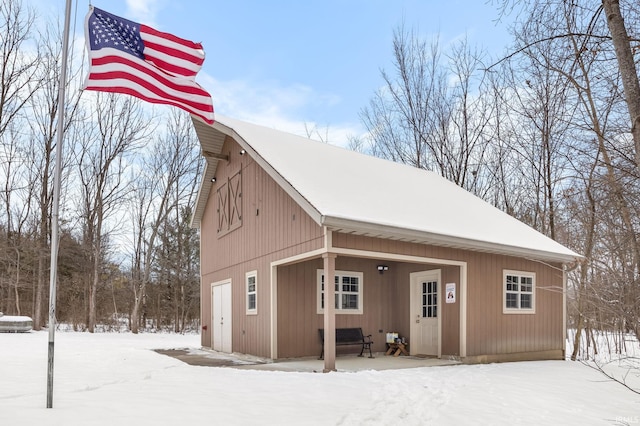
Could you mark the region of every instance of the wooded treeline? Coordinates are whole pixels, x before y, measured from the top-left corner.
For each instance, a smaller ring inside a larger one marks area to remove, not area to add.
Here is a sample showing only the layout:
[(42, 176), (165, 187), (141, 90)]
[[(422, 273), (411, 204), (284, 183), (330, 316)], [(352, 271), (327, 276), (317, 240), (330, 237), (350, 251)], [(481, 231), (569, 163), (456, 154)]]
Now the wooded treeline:
[(568, 306), (568, 328), (576, 330), (572, 358), (583, 356), (586, 345), (597, 346), (592, 338), (599, 332), (611, 332), (615, 339), (608, 348), (619, 353), (625, 346), (625, 332), (640, 337), (640, 251), (638, 231), (640, 226), (640, 182), (638, 178), (640, 147), (640, 88), (636, 66), (640, 56), (640, 6), (636, 1), (594, 0), (588, 1), (542, 0), (527, 2), (505, 0), (495, 3), (504, 16), (515, 19), (512, 42), (504, 56), (491, 57), (465, 40), (447, 43), (422, 37), (413, 29), (398, 28), (394, 37), (394, 69), (381, 72), (385, 83), (360, 114), (370, 136), (352, 141), (353, 148), (370, 151), (375, 155), (437, 172), (585, 257), (584, 262), (573, 265), (569, 273)]
[[(636, 66), (640, 56), (640, 6), (635, 1), (496, 0), (496, 16), (515, 17), (510, 47), (502, 56), (492, 57), (466, 40), (447, 43), (422, 37), (417, 31), (400, 27), (394, 35), (394, 68), (381, 73), (385, 83), (360, 114), (369, 134), (352, 141), (353, 148), (436, 172), (586, 257), (583, 262), (569, 266), (568, 324), (578, 343), (602, 330), (621, 336), (613, 344), (614, 351), (624, 350), (624, 333), (640, 334), (640, 249), (638, 231), (640, 224), (640, 88)], [(135, 332), (140, 326), (169, 327), (179, 331), (199, 320), (198, 235), (188, 226), (202, 162), (189, 118), (176, 110), (160, 118), (150, 107), (128, 97), (79, 93), (77, 86), (83, 77), (82, 58), (74, 57), (66, 110), (57, 319), (91, 331), (99, 324), (119, 326), (123, 320)], [(47, 317), (52, 191), (61, 38), (59, 23), (36, 24), (37, 17), (19, 0), (0, 0), (0, 312), (33, 316), (37, 328), (46, 324)], [(572, 357), (580, 357), (584, 348), (576, 343)]]
[[(120, 329), (125, 326), (136, 332), (141, 328), (167, 328), (178, 331), (199, 326), (199, 242), (197, 232), (189, 226), (199, 172), (202, 166), (198, 142), (187, 114), (171, 110), (161, 117), (151, 106), (128, 96), (90, 93), (80, 94), (79, 85), (85, 73), (83, 52), (76, 47), (70, 58), (71, 67), (65, 112), (60, 209), (60, 242), (58, 266), (57, 319), (81, 330), (95, 331), (97, 327)], [(62, 22), (45, 22), (21, 0), (0, 0), (0, 311), (10, 315), (27, 315), (33, 317), (35, 330), (48, 323), (51, 219), (54, 162), (62, 37)]]

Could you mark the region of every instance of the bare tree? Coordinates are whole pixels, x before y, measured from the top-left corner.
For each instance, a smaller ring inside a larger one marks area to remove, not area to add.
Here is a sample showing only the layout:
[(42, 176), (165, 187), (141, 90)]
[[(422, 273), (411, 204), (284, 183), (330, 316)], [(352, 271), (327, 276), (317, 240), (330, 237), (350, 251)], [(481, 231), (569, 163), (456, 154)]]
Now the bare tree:
[(602, 5), (606, 15), (606, 20), (612, 40), (624, 90), (625, 99), (627, 106), (631, 124), (630, 129), (635, 145), (635, 159), (636, 167), (640, 167), (640, 83), (635, 65), (634, 57), (631, 44), (631, 40), (627, 32), (625, 22), (621, 12), (619, 0), (602, 0)]
[(3, 182), (2, 189), (3, 212), (5, 217), (4, 253), (3, 257), (8, 268), (7, 273), (13, 275), (13, 287), (14, 307), (17, 312), (21, 312), (19, 290), (21, 279), (24, 224), (29, 215), (31, 206), (29, 194), (28, 172), (24, 167), (29, 165), (24, 164), (26, 134), (21, 131), (26, 115), (25, 111), (27, 103), (38, 86), (33, 77), (39, 62), (39, 55), (32, 42), (35, 13), (25, 8), (20, 0), (0, 0), (0, 140), (3, 146), (2, 159)]
[[(163, 228), (167, 224), (172, 210), (178, 214), (182, 208), (186, 207), (184, 203), (192, 198), (194, 193), (193, 183), (195, 174), (201, 163), (198, 157), (197, 145), (188, 116), (180, 112), (171, 111), (165, 133), (157, 141), (145, 168), (146, 173), (138, 180), (136, 205), (134, 210), (136, 226), (134, 240), (134, 249), (132, 270), (133, 274), (133, 289), (134, 301), (131, 325), (132, 332), (138, 333), (140, 316), (145, 303), (147, 287), (152, 280), (154, 262), (158, 256), (158, 248)], [(143, 320), (147, 313), (143, 312)]]
[(109, 223), (108, 219), (119, 207), (123, 207), (125, 196), (130, 190), (128, 182), (124, 181), (129, 164), (127, 156), (148, 138), (152, 129), (139, 101), (130, 97), (98, 93), (95, 98), (95, 104), (92, 112), (96, 128), (85, 127), (77, 154), (78, 172), (82, 195), (81, 200), (83, 239), (87, 252), (91, 273), (87, 283), (88, 316), (87, 325), (90, 332), (94, 331), (96, 323), (96, 304), (101, 274), (105, 260), (106, 238), (117, 224)]
[(21, 0), (0, 0), (0, 135), (4, 134), (7, 128), (23, 110), (30, 98), (38, 88), (38, 80), (34, 77), (40, 60), (38, 52), (32, 42), (34, 24), (36, 17), (33, 11), (24, 8)]
[[(30, 166), (37, 177), (34, 181), (35, 188), (39, 188), (37, 209), (39, 213), (38, 224), (37, 254), (38, 258), (37, 281), (35, 293), (34, 328), (39, 329), (45, 318), (43, 307), (45, 296), (45, 285), (48, 273), (51, 226), (51, 213), (53, 193), (52, 187), (54, 155), (57, 132), (57, 122), (58, 112), (61, 107), (58, 103), (58, 96), (60, 84), (60, 63), (62, 55), (62, 29), (49, 22), (39, 35), (39, 44), (41, 61), (33, 78), (38, 82), (39, 90), (30, 98), (30, 122), (32, 138), (31, 145), (33, 147)], [(65, 106), (65, 132), (77, 117), (78, 108), (81, 92), (66, 90), (68, 94)], [(72, 73), (72, 77), (77, 77), (80, 70), (76, 68)], [(63, 168), (68, 167), (68, 159), (62, 162)], [(71, 150), (66, 150), (66, 156), (71, 157)]]
[[(639, 100), (634, 88), (637, 83), (637, 73), (624, 57), (631, 41), (623, 29), (617, 1), (587, 2), (538, 1), (526, 4), (526, 17), (518, 33), (528, 36), (516, 51), (520, 53), (532, 51), (539, 52), (533, 57), (544, 67), (565, 80), (571, 92), (566, 102), (576, 108), (571, 124), (571, 139), (576, 142), (568, 145), (573, 156), (584, 159), (574, 173), (588, 183), (578, 186), (585, 189), (583, 210), (596, 215), (586, 222), (585, 241), (576, 240), (572, 243), (587, 252), (589, 263), (581, 266), (574, 296), (577, 301), (573, 358), (577, 354), (583, 328), (587, 335), (587, 343), (593, 332), (593, 327), (605, 327), (609, 330), (623, 324), (638, 336), (640, 316), (638, 305), (640, 295), (638, 278), (640, 261), (640, 248), (638, 244), (638, 201), (637, 144), (629, 141), (629, 115), (632, 123), (632, 140), (636, 140), (634, 124), (638, 117), (634, 104), (629, 106), (627, 88), (631, 88), (632, 104)], [(550, 46), (543, 52), (539, 46)]]
[(380, 89), (360, 115), (368, 131), (374, 155), (417, 167), (435, 171), (464, 188), (480, 193), (487, 189), (482, 180), (489, 138), (488, 131), (493, 107), (480, 89), (483, 53), (471, 49), (465, 39), (454, 46), (445, 61), (443, 57), (437, 39), (429, 45), (414, 33), (400, 28), (394, 34), (393, 50), (395, 73), (381, 72), (386, 85)]

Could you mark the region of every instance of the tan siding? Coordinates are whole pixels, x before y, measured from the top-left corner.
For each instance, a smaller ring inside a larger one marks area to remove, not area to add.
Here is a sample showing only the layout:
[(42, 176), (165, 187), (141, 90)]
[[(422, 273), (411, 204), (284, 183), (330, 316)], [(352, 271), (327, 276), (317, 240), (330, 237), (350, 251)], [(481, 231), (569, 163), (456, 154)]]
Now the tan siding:
[(207, 347), (211, 347), (212, 343), (211, 338), (211, 292), (210, 285), (212, 276), (209, 275), (201, 277), (200, 296), (200, 301), (201, 307), (200, 311), (202, 328), (201, 333), (201, 345)]
[[(222, 182), (242, 169), (243, 190), (242, 195), (243, 226), (221, 237), (216, 233), (217, 215), (214, 195), (207, 201), (201, 224), (202, 324), (209, 329), (202, 334), (202, 345), (210, 346), (211, 318), (210, 283), (226, 279), (232, 279), (233, 351), (269, 357), (271, 332), (270, 291), (270, 262), (321, 248), (323, 244), (323, 230), (248, 155), (239, 156), (239, 146), (228, 137), (223, 150), (230, 158), (229, 162), (219, 161), (216, 177)], [(550, 286), (562, 287), (562, 272), (541, 263), (512, 257), (338, 233), (334, 233), (333, 246), (377, 252), (467, 262), (467, 355), (476, 359), (488, 359), (498, 354), (539, 353), (556, 353), (562, 346), (564, 335), (562, 328), (562, 296), (560, 292), (546, 290)], [(337, 256), (336, 269), (363, 272), (364, 310), (363, 315), (337, 315), (336, 322), (337, 327), (356, 326), (373, 335), (374, 351), (385, 351), (384, 334), (393, 331), (409, 337), (411, 322), (409, 315), (410, 289), (409, 277), (412, 272), (441, 268), (443, 290), (446, 282), (456, 282), (458, 291), (456, 304), (442, 305), (442, 355), (458, 355), (460, 351), (460, 279), (458, 266), (413, 264)], [(316, 259), (298, 264), (278, 267), (278, 357), (316, 356), (320, 353), (320, 345), (317, 329), (323, 327), (323, 316), (316, 313), (316, 270), (322, 268), (322, 260)], [(502, 314), (502, 269), (536, 272), (536, 315)], [(245, 272), (258, 270), (258, 315), (246, 315)], [(382, 262), (391, 268), (382, 275), (377, 272), (376, 265)], [(353, 352), (356, 348), (340, 348), (339, 352)]]
[[(562, 287), (562, 276), (561, 265), (547, 265), (542, 263), (514, 257), (387, 240), (382, 242), (374, 238), (334, 233), (333, 246), (377, 251), (430, 258), (437, 258), (467, 262), (467, 356), (491, 355), (503, 353), (508, 354), (524, 352), (540, 353), (562, 349), (564, 334), (562, 323), (562, 294), (558, 291), (548, 290), (549, 287)], [(502, 278), (503, 268), (536, 273), (536, 314), (502, 314), (503, 289)], [(443, 337), (443, 355), (451, 346), (452, 338), (448, 335)], [(396, 304), (400, 310), (409, 308), (400, 299)], [(399, 312), (395, 318), (396, 323), (403, 324)], [(443, 328), (452, 326), (446, 318)], [(444, 317), (449, 313), (448, 309), (443, 312)]]
[[(323, 315), (317, 313), (317, 270), (323, 267), (322, 261), (318, 259), (312, 261), (280, 267), (278, 273), (278, 306), (280, 306), (278, 317), (278, 343), (279, 357), (316, 356), (320, 354), (321, 346), (317, 330), (323, 327)], [(393, 321), (397, 307), (393, 301), (398, 282), (392, 268), (383, 274), (379, 274), (376, 268), (377, 262), (373, 260), (342, 257), (338, 256), (336, 263), (336, 270), (363, 272), (364, 311), (362, 315), (354, 314), (336, 314), (336, 327), (362, 327), (364, 334), (371, 334), (374, 342), (372, 349), (380, 352), (386, 350), (385, 341), (386, 332), (397, 331), (399, 326)], [(356, 351), (357, 347), (338, 347), (338, 353), (350, 353)]]
[[(448, 355), (459, 356), (460, 352), (459, 348), (460, 332), (460, 276), (459, 267), (455, 266), (442, 267), (442, 307), (441, 317), (442, 327), (442, 349), (441, 351), (443, 356)], [(456, 283), (456, 303), (446, 303), (445, 287), (447, 283)]]
[[(467, 352), (469, 356), (548, 351), (561, 349), (564, 336), (562, 328), (562, 293), (548, 289), (553, 286), (562, 287), (562, 272), (542, 263), (503, 256), (475, 253), (470, 253), (469, 272), (469, 292), (467, 335)], [(536, 314), (503, 314), (502, 304), (503, 300), (503, 269), (536, 273)]]
[[(229, 155), (229, 162), (220, 161), (216, 173), (217, 182), (225, 182), (228, 177), (242, 170), (242, 208), (243, 214), (241, 227), (222, 236), (216, 233), (217, 215), (214, 185), (204, 211), (201, 226), (201, 273), (203, 277), (201, 295), (202, 324), (208, 328), (208, 333), (203, 333), (201, 341), (204, 346), (211, 346), (210, 332), (211, 326), (210, 283), (226, 279), (232, 279), (232, 339), (233, 351), (267, 357), (271, 356), (270, 349), (270, 270), (269, 265), (272, 261), (317, 249), (323, 246), (323, 230), (247, 155), (239, 156), (240, 147), (231, 139), (227, 138), (222, 152)], [(245, 273), (253, 270), (258, 270), (258, 315), (246, 315)]]

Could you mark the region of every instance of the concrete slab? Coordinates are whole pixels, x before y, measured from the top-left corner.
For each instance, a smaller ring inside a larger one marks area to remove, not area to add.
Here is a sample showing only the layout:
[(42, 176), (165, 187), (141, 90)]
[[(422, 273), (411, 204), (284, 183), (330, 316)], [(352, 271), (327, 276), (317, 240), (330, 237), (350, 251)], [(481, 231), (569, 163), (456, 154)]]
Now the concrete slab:
[[(391, 370), (461, 364), (459, 361), (434, 358), (427, 358), (400, 356), (399, 357), (387, 356), (383, 353), (376, 353), (373, 358), (363, 357), (359, 357), (352, 355), (338, 356), (336, 359), (336, 370), (339, 372), (352, 372), (370, 370)], [(300, 358), (294, 359), (278, 360), (270, 363), (238, 366), (235, 368), (260, 370), (281, 371), (314, 372), (322, 372), (324, 367), (324, 361), (313, 358)]]
[[(324, 361), (313, 357), (286, 359), (282, 359), (274, 361), (242, 354), (229, 354), (206, 349), (180, 348), (178, 349), (157, 349), (157, 353), (173, 357), (190, 365), (198, 366), (221, 367), (270, 371), (297, 372), (322, 372), (324, 367)], [(428, 367), (460, 364), (460, 361), (453, 359), (425, 358), (409, 356), (387, 356), (383, 353), (375, 353), (374, 358), (360, 357), (353, 355), (345, 355), (336, 357), (336, 368), (338, 372), (351, 372), (369, 370), (386, 370)]]

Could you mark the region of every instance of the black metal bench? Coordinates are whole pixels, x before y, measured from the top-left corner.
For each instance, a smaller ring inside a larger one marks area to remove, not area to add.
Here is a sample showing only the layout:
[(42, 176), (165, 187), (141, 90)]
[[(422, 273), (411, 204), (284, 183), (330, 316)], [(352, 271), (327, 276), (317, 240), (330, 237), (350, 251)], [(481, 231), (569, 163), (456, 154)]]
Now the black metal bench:
[[(338, 328), (335, 330), (336, 346), (361, 345), (361, 353), (357, 356), (362, 357), (365, 349), (369, 350), (369, 358), (373, 358), (371, 350), (371, 345), (374, 343), (371, 340), (371, 335), (364, 336), (361, 328)], [(324, 329), (318, 329), (320, 338), (322, 345), (322, 350), (319, 359), (323, 359), (324, 351)]]

